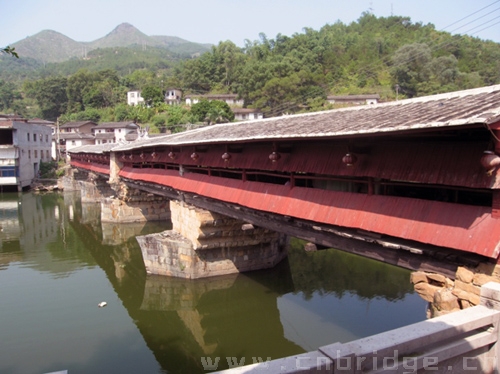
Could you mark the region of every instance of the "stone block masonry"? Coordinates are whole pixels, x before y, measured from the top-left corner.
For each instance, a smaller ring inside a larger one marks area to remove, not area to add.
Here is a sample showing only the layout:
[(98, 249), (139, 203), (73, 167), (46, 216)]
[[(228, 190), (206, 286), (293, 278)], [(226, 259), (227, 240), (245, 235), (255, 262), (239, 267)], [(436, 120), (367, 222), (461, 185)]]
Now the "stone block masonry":
[(500, 265), (491, 263), (482, 263), (475, 267), (458, 266), (454, 280), (439, 274), (419, 271), (412, 273), (411, 278), (415, 291), (425, 300), (429, 302), (428, 317), (430, 318), (478, 305), (480, 304), (481, 287), (488, 282), (493, 282), (500, 283)]
[(164, 198), (156, 196), (144, 196), (140, 199), (137, 199), (126, 201), (120, 199), (108, 198), (101, 201), (101, 222), (114, 222), (127, 223), (153, 221), (165, 221), (170, 218), (169, 201)]
[(170, 201), (170, 207), (173, 230), (165, 231), (161, 233), (136, 237), (141, 247), (147, 273), (192, 279), (216, 276), (273, 267), (286, 256), (287, 239), (285, 235), (268, 230), (254, 227), (242, 221), (231, 218), (176, 201)]

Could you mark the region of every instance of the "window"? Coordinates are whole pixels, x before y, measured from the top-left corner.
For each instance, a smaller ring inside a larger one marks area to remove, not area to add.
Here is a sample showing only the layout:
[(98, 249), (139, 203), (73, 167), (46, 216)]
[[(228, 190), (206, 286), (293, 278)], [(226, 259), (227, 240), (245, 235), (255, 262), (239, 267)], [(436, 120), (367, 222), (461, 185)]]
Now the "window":
[(30, 139), (30, 133), (27, 133), (27, 140), (29, 143)]
[(38, 157), (38, 151), (36, 150), (34, 150), (34, 158), (37, 159)]
[(46, 150), (46, 158), (49, 159), (50, 159), (50, 155), (49, 150)]
[(135, 93), (131, 92), (130, 95), (131, 98), (134, 98), (135, 97)]
[(4, 167), (0, 168), (0, 177), (15, 177), (16, 175), (16, 167), (12, 166), (14, 167)]
[(48, 142), (49, 142), (48, 138), (48, 134), (46, 134), (45, 137), (45, 141)]
[(28, 150), (28, 158), (31, 159), (31, 150)]

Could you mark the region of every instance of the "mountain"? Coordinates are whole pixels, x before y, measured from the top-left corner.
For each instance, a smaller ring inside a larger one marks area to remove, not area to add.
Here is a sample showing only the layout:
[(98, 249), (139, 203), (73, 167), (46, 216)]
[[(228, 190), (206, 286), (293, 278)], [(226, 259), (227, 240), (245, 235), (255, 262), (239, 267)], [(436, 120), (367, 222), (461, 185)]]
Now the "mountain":
[(120, 47), (128, 47), (134, 45), (151, 45), (155, 44), (154, 39), (148, 36), (140, 31), (132, 25), (127, 23), (122, 23), (104, 37), (96, 40), (87, 44), (90, 50), (99, 48)]
[(210, 45), (195, 43), (177, 37), (167, 36), (149, 36), (143, 33), (132, 25), (127, 23), (122, 23), (104, 37), (91, 42), (78, 42), (60, 33), (50, 30), (45, 30), (12, 44), (16, 51), (20, 56), (29, 58), (46, 63), (49, 62), (61, 62), (76, 58), (78, 59), (87, 57), (88, 52), (97, 49), (140, 46), (144, 49), (148, 48), (159, 48), (166, 49), (174, 53), (189, 56), (199, 54), (210, 50)]
[(76, 56), (82, 56), (83, 47), (83, 43), (79, 43), (64, 35), (55, 31), (49, 30), (45, 30), (33, 35), (13, 44), (12, 44), (19, 56), (32, 58), (42, 62), (57, 62), (64, 61)]

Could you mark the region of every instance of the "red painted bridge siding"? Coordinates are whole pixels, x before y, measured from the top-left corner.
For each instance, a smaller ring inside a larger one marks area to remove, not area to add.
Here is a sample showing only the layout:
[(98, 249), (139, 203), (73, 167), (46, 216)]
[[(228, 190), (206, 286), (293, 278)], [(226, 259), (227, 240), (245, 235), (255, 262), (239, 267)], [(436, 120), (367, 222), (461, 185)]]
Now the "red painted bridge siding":
[(303, 172), (322, 175), (346, 177), (368, 177), (427, 184), (439, 184), (447, 186), (458, 186), (472, 188), (500, 188), (500, 167), (492, 176), (488, 176), (479, 161), (488, 146), (487, 142), (480, 141), (460, 142), (436, 142), (428, 141), (396, 142), (369, 144), (356, 153), (358, 161), (354, 166), (349, 167), (342, 163), (342, 157), (347, 153), (347, 145), (331, 142), (295, 143), (288, 152), (280, 152), (280, 159), (274, 163), (269, 160), (269, 155), (272, 151), (271, 144), (248, 144), (238, 152), (229, 152), (232, 158), (226, 163), (221, 156), (227, 149), (221, 145), (211, 145), (206, 152), (197, 151), (199, 158), (196, 163), (189, 157), (194, 151), (193, 147), (176, 152), (176, 157), (173, 161), (167, 155), (170, 150), (155, 150), (158, 155), (156, 160), (151, 159), (151, 152), (144, 152), (142, 159), (138, 153), (131, 160), (127, 154), (124, 162), (160, 162), (180, 164), (187, 166), (204, 166), (218, 168), (230, 168), (250, 170), (273, 171), (292, 173)]
[(131, 179), (161, 184), (181, 190), (263, 211), (280, 214), (316, 222), (369, 231), (420, 242), (479, 254), (492, 258), (498, 258), (500, 244), (497, 235), (491, 234), (500, 232), (500, 219), (491, 218), (491, 208), (388, 196), (357, 194), (343, 192), (285, 186), (218, 178), (192, 173), (181, 176), (175, 171), (156, 169), (134, 169), (126, 167), (121, 170), (120, 176)]
[(76, 160), (72, 160), (71, 162), (71, 166), (79, 168), (82, 168), (91, 171), (109, 175), (110, 173), (110, 167), (111, 166), (98, 163), (92, 163), (84, 162)]

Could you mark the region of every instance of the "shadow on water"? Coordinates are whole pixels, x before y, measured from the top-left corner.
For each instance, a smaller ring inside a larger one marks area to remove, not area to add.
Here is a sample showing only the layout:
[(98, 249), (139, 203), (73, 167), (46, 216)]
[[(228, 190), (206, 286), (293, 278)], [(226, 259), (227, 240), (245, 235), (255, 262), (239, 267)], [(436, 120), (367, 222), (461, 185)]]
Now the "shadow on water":
[[(2, 200), (5, 207), (0, 238), (4, 239), (8, 232), (14, 233), (22, 225), (13, 223), (16, 219), (31, 227), (33, 246), (39, 246), (42, 240), (48, 250), (35, 256), (47, 256), (43, 260), (35, 257), (29, 261), (29, 266), (53, 273), (55, 277), (66, 276), (77, 268), (97, 266), (102, 269), (124, 307), (162, 369), (170, 373), (201, 373), (207, 371), (203, 365), (206, 360), (219, 363), (218, 370), (229, 367), (231, 363), (248, 364), (261, 360), (274, 359), (301, 353), (321, 345), (369, 335), (425, 319), (425, 302), (412, 299), (421, 309), (418, 313), (408, 313), (408, 309), (416, 309), (404, 299), (413, 294), (408, 271), (331, 249), (314, 252), (304, 252), (301, 241), (293, 240), (288, 258), (272, 269), (208, 279), (188, 280), (146, 275), (139, 246), (134, 236), (171, 229), (170, 223), (120, 224), (100, 223), (100, 204), (81, 204), (78, 194), (65, 193), (42, 196), (23, 195), (20, 205), (26, 205), (26, 211), (18, 209), (17, 198)], [(1, 260), (15, 261), (19, 255), (15, 241), (3, 241)], [(64, 244), (54, 242), (56, 230), (60, 231)]]

